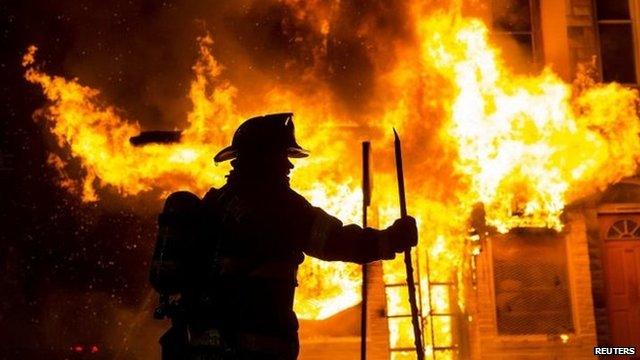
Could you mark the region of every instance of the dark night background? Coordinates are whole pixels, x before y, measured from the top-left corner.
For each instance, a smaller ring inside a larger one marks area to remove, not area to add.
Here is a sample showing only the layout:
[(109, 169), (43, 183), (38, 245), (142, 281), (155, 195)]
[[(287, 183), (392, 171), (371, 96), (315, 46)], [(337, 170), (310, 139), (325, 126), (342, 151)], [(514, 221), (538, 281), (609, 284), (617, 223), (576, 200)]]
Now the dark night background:
[[(377, 107), (374, 101), (389, 95), (383, 79), (397, 64), (393, 49), (414, 45), (413, 29), (407, 29), (408, 2), (381, 0), (36, 0), (0, 0), (0, 281), (0, 359), (159, 359), (158, 338), (168, 323), (151, 319), (156, 298), (147, 282), (148, 266), (155, 237), (155, 218), (162, 205), (158, 192), (123, 198), (110, 188), (97, 189), (100, 201), (87, 204), (57, 185), (58, 172), (46, 163), (49, 152), (61, 153), (43, 121), (33, 114), (47, 104), (39, 86), (26, 82), (21, 60), (29, 45), (37, 45), (36, 65), (48, 74), (79, 79), (80, 83), (101, 91), (100, 99), (118, 109), (125, 119), (138, 121), (143, 129), (182, 129), (191, 105), (187, 96), (198, 51), (196, 38), (211, 33), (215, 58), (225, 67), (221, 76), (239, 90), (234, 103), (240, 110), (274, 88), (307, 94), (322, 94), (322, 103), (331, 104), (333, 116), (350, 119), (349, 127), (367, 129)], [(434, 138), (439, 121), (415, 122), (413, 141), (436, 151), (413, 162), (413, 170), (427, 168), (435, 174), (451, 174), (448, 154), (443, 154)], [(424, 78), (438, 74), (418, 74), (419, 82), (413, 106), (431, 118), (432, 102), (423, 101), (423, 94), (449, 89), (430, 89)], [(510, 53), (511, 62), (529, 67), (533, 63), (518, 54)], [(429, 6), (451, 6), (451, 0), (429, 0)], [(70, 167), (82, 171), (76, 162)], [(321, 25), (326, 18), (329, 22), (326, 28)], [(532, 55), (531, 48), (522, 54)], [(438, 181), (445, 188), (447, 181)]]
[[(2, 32), (1, 87), (0, 167), (2, 215), (0, 237), (0, 359), (116, 358), (115, 346), (129, 347), (127, 336), (148, 338), (152, 349), (158, 332), (143, 335), (135, 322), (137, 313), (148, 314), (149, 304), (144, 303), (149, 292), (146, 282), (147, 262), (153, 240), (153, 214), (141, 214), (125, 202), (106, 210), (101, 204), (84, 204), (55, 185), (56, 173), (46, 164), (47, 150), (52, 144), (41, 124), (32, 120), (32, 113), (45, 104), (40, 88), (25, 82), (19, 60), (29, 43), (40, 46), (39, 60), (49, 72), (66, 76), (80, 76), (93, 70), (92, 85), (117, 90), (105, 95), (129, 109), (153, 112), (153, 105), (129, 106), (140, 98), (124, 94), (141, 93), (144, 80), (130, 74), (142, 70), (143, 62), (127, 61), (126, 41), (137, 29), (145, 27), (164, 6), (149, 2), (145, 4), (132, 4), (125, 2), (73, 2), (73, 6), (63, 6), (61, 2), (15, 2), (0, 2), (0, 28)], [(160, 57), (158, 66), (178, 68), (177, 59)], [(120, 358), (140, 358), (134, 351), (124, 351)], [(71, 348), (77, 345), (84, 347), (82, 353), (74, 353)], [(173, 91), (184, 93), (184, 86), (179, 84)], [(98, 353), (90, 355), (92, 345), (98, 346)], [(79, 66), (81, 57), (89, 59), (87, 64)], [(132, 102), (118, 101), (127, 98)]]
[[(190, 105), (187, 97), (192, 65), (197, 55), (196, 37), (210, 31), (215, 40), (214, 50), (219, 61), (229, 67), (224, 75), (248, 98), (262, 90), (258, 83), (292, 83), (306, 69), (315, 69), (345, 109), (355, 112), (367, 106), (366, 98), (376, 76), (370, 57), (376, 56), (380, 64), (391, 63), (394, 56), (378, 46), (390, 38), (400, 39), (405, 35), (402, 23), (403, 5), (390, 5), (383, 2), (350, 1), (343, 4), (335, 17), (323, 56), (317, 57), (317, 44), (323, 41), (311, 18), (300, 19), (295, 9), (278, 2), (260, 1), (224, 1), (207, 3), (198, 1), (0, 1), (0, 27), (2, 43), (0, 101), (0, 179), (1, 183), (0, 280), (0, 359), (131, 358), (157, 358), (156, 340), (164, 325), (150, 318), (155, 299), (147, 283), (147, 269), (155, 234), (155, 214), (162, 204), (156, 197), (146, 196), (125, 200), (106, 190), (101, 191), (102, 201), (91, 204), (84, 203), (55, 184), (57, 174), (46, 162), (48, 152), (55, 144), (42, 123), (33, 119), (33, 112), (45, 105), (41, 89), (25, 81), (20, 63), (27, 46), (34, 44), (39, 48), (36, 61), (47, 73), (71, 78), (78, 77), (82, 83), (101, 90), (103, 98), (146, 127), (161, 129), (180, 126)], [(355, 36), (352, 29), (365, 22), (369, 32)], [(75, 353), (71, 348), (76, 345), (84, 346), (81, 353)], [(92, 345), (98, 346), (98, 354), (87, 353)]]

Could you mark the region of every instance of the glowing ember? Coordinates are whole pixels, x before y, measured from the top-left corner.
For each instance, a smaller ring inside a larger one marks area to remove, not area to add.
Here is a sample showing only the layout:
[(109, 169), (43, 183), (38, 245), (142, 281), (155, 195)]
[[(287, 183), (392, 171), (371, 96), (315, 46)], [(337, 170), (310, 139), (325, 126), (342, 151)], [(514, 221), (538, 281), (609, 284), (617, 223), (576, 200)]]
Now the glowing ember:
[[(236, 88), (223, 78), (223, 67), (212, 57), (210, 36), (199, 38), (200, 56), (193, 68), (194, 77), (189, 93), (193, 107), (186, 119), (181, 143), (133, 147), (128, 139), (141, 131), (140, 126), (100, 100), (100, 91), (81, 85), (80, 81), (49, 75), (34, 66), (35, 47), (30, 47), (23, 60), (28, 81), (41, 85), (49, 103), (40, 113), (59, 146), (48, 160), (61, 174), (60, 185), (88, 201), (97, 201), (106, 186), (127, 197), (154, 189), (166, 193), (184, 188), (202, 194), (211, 186), (221, 186), (229, 166), (212, 166), (213, 153), (227, 144), (240, 121), (257, 113), (295, 111), (300, 143), (313, 151), (312, 157), (297, 163), (291, 184), (314, 204), (325, 208), (347, 222), (358, 222), (360, 205), (358, 139), (372, 139), (376, 165), (374, 203), (379, 211), (380, 226), (385, 226), (397, 216), (395, 179), (392, 165), (390, 127), (396, 125), (404, 139), (409, 213), (418, 218), (421, 236), (418, 253), (423, 313), (447, 311), (463, 303), (444, 288), (428, 289), (426, 262), (429, 257), (431, 281), (453, 281), (462, 267), (468, 223), (474, 203), (484, 203), (487, 222), (503, 232), (518, 226), (540, 226), (561, 229), (560, 216), (566, 204), (634, 173), (640, 154), (640, 123), (636, 114), (637, 92), (614, 84), (581, 84), (578, 91), (547, 69), (537, 76), (516, 76), (504, 66), (499, 52), (487, 41), (487, 27), (479, 20), (460, 16), (456, 9), (448, 13), (428, 11), (415, 4), (409, 23), (415, 34), (414, 40), (385, 50), (397, 53), (393, 66), (382, 66), (375, 85), (382, 90), (371, 93), (376, 108), (362, 114), (343, 115), (332, 103), (333, 97), (320, 84), (315, 91), (303, 92), (276, 86), (262, 99), (240, 106)], [(357, 265), (325, 263), (310, 259), (301, 267), (295, 309), (302, 318), (322, 319), (358, 303), (360, 278)], [(294, 1), (299, 19), (311, 21), (325, 37), (329, 30), (330, 9), (311, 17), (312, 10)], [(390, 321), (391, 346), (412, 346), (410, 322)], [(450, 318), (443, 318), (434, 324), (434, 337), (440, 346), (452, 343)], [(386, 283), (399, 283), (405, 281), (401, 258), (384, 264)], [(388, 290), (389, 314), (406, 312), (406, 294)], [(83, 172), (79, 177), (68, 168), (71, 160), (80, 164)]]

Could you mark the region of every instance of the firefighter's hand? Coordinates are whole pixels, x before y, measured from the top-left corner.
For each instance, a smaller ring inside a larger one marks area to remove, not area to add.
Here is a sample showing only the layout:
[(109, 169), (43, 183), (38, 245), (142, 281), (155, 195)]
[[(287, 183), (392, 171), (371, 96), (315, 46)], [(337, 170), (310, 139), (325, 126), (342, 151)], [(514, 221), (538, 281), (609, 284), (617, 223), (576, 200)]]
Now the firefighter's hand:
[(402, 252), (409, 249), (417, 244), (418, 238), (416, 222), (415, 217), (407, 216), (396, 220), (388, 229), (388, 235), (389, 245), (394, 252)]

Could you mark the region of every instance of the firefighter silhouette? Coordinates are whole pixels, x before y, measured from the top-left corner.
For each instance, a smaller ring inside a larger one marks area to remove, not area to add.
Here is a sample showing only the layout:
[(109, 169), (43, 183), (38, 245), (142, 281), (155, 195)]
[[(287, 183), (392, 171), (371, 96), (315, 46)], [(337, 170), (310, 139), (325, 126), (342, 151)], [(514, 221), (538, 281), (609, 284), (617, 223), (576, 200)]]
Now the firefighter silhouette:
[(237, 129), (230, 146), (220, 151), (214, 158), (215, 162), (231, 160), (232, 169), (228, 175), (226, 184), (219, 189), (212, 188), (202, 200), (189, 192), (175, 192), (167, 198), (159, 218), (159, 231), (150, 274), (151, 283), (160, 294), (160, 305), (156, 310), (156, 318), (171, 317), (173, 325), (161, 339), (163, 359), (268, 359), (288, 360), (297, 358), (299, 347), (297, 332), (298, 322), (293, 309), (297, 267), (303, 262), (304, 254), (324, 260), (363, 263), (390, 258), (416, 244), (417, 234), (415, 219), (408, 217), (396, 220), (392, 226), (383, 230), (347, 225), (309, 202), (290, 188), (288, 175), (293, 166), (288, 158), (303, 158), (309, 154), (295, 141), (293, 113), (278, 113), (248, 119)]

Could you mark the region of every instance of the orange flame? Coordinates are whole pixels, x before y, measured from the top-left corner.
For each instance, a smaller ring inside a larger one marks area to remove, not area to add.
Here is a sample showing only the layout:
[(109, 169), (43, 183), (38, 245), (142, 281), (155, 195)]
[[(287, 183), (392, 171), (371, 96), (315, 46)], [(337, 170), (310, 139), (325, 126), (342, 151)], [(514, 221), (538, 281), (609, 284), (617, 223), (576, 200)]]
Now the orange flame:
[[(419, 264), (422, 312), (450, 310), (464, 302), (441, 288), (429, 289), (425, 263), (429, 260), (431, 281), (450, 281), (463, 266), (466, 234), (472, 206), (483, 202), (488, 223), (503, 232), (518, 226), (540, 226), (561, 229), (560, 216), (566, 204), (634, 173), (640, 154), (637, 92), (615, 84), (590, 84), (577, 88), (565, 83), (548, 68), (536, 76), (518, 76), (507, 69), (498, 50), (487, 41), (488, 30), (482, 21), (450, 13), (426, 12), (418, 7), (409, 21), (416, 35), (414, 44), (391, 46), (398, 56), (393, 66), (380, 71), (378, 85), (382, 92), (374, 92), (376, 106), (364, 124), (361, 117), (341, 114), (320, 84), (314, 92), (299, 93), (287, 88), (275, 87), (262, 99), (239, 109), (236, 88), (223, 78), (223, 68), (211, 54), (211, 36), (199, 37), (200, 56), (193, 68), (194, 77), (189, 93), (193, 106), (186, 119), (183, 140), (179, 144), (133, 148), (127, 140), (140, 132), (140, 126), (100, 100), (100, 91), (81, 85), (80, 81), (49, 75), (34, 66), (35, 46), (24, 57), (27, 81), (41, 85), (49, 103), (41, 112), (59, 147), (48, 161), (61, 172), (61, 185), (88, 201), (98, 201), (101, 189), (108, 186), (126, 197), (156, 188), (168, 192), (184, 188), (201, 194), (209, 187), (222, 185), (228, 166), (211, 167), (211, 159), (216, 150), (227, 144), (240, 121), (261, 110), (270, 112), (295, 110), (300, 140), (314, 155), (299, 163), (292, 177), (292, 185), (315, 204), (329, 210), (348, 223), (360, 219), (359, 160), (357, 139), (374, 139), (376, 165), (374, 201), (379, 212), (380, 223), (384, 226), (397, 217), (394, 173), (391, 158), (390, 125), (396, 126), (404, 137), (409, 210), (419, 221), (421, 241), (416, 252)], [(359, 302), (360, 273), (357, 266), (338, 263), (325, 263), (311, 259), (302, 265), (295, 309), (302, 318), (323, 319)], [(392, 347), (413, 344), (409, 322), (390, 322)], [(404, 282), (402, 258), (384, 264), (386, 284)], [(435, 324), (434, 337), (440, 346), (451, 343), (452, 320), (444, 318)], [(406, 294), (388, 290), (388, 313), (406, 312)], [(323, 34), (328, 34), (331, 9), (310, 18)], [(80, 162), (84, 175), (72, 178), (66, 168), (71, 160)], [(311, 8), (292, 0), (302, 20)]]
[(421, 31), (425, 40), (422, 45), (423, 56), (432, 60), (438, 71), (451, 75), (458, 95), (448, 110), (452, 121), (443, 129), (444, 136), (454, 142), (459, 152), (458, 170), (468, 177), (472, 194), (467, 201), (484, 203), (487, 214), (487, 222), (503, 232), (518, 226), (561, 228), (560, 216), (566, 203), (591, 193), (634, 173), (640, 150), (640, 142), (632, 135), (640, 132), (640, 126), (636, 112), (637, 92), (615, 84), (597, 85), (578, 94), (547, 68), (537, 77), (516, 76), (506, 70), (496, 50), (490, 47), (487, 40), (487, 28), (478, 20), (458, 20), (454, 36), (444, 37), (429, 30), (446, 26), (452, 20), (442, 17), (434, 17), (422, 24)]

